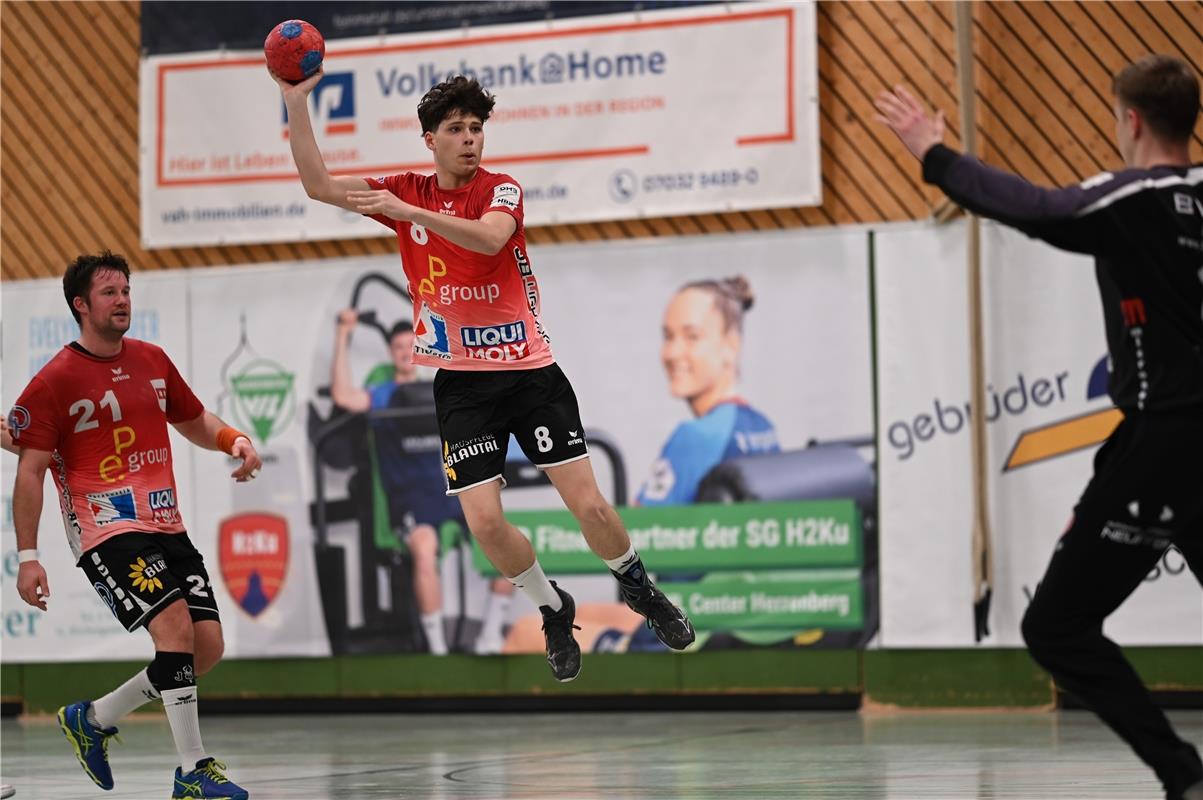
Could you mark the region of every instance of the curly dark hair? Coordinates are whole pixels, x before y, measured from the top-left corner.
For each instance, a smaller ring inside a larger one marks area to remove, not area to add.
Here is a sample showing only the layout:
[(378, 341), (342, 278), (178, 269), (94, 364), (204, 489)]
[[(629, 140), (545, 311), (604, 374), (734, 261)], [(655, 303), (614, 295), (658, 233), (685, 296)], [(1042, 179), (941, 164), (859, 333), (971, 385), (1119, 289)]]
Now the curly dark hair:
[(489, 118), (496, 101), (495, 97), (482, 87), (476, 79), (460, 75), (435, 85), (424, 95), (417, 107), (417, 111), (423, 134), (435, 131), (444, 119), (456, 112), (474, 115), (484, 122)]
[(63, 288), (66, 301), (77, 323), (81, 323), (81, 316), (73, 303), (74, 297), (82, 297), (87, 301), (95, 273), (106, 270), (119, 272), (129, 279), (130, 271), (128, 264), (123, 256), (105, 250), (96, 255), (82, 254), (69, 264), (63, 278)]

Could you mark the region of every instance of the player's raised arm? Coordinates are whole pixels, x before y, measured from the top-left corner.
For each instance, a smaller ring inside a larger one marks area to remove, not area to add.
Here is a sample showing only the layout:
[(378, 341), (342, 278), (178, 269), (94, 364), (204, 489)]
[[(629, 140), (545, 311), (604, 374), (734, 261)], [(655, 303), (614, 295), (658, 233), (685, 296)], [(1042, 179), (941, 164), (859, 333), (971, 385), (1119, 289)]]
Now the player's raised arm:
[(49, 590), (46, 572), (40, 563), (37, 551), (38, 529), (42, 508), (44, 479), (52, 457), (52, 453), (27, 447), (21, 449), (13, 492), (13, 504), (12, 513), (18, 548), (19, 566), (17, 587), (20, 597), (28, 604), (45, 611)]
[(361, 178), (343, 176), (339, 177), (331, 176), (324, 162), (313, 131), (308, 106), (308, 97), (321, 79), (324, 72), (320, 71), (295, 85), (276, 76), (271, 75), (280, 88), (287, 110), (290, 148), (299, 174), (308, 196), (313, 199), (354, 211), (359, 209), (347, 198), (348, 191), (369, 189), (368, 184)]
[(346, 309), (339, 313), (336, 328), (334, 350), (331, 367), (331, 398), (336, 405), (348, 411), (359, 413), (368, 411), (371, 407), (371, 397), (368, 391), (360, 387), (355, 386), (352, 380), (348, 354), (350, 334), (358, 322), (358, 313), (353, 309)]
[(1104, 173), (1079, 185), (1057, 188), (1039, 187), (1019, 176), (985, 164), (970, 155), (959, 153), (943, 145), (944, 123), (942, 112), (929, 113), (923, 103), (901, 85), (892, 90), (880, 92), (875, 102), (878, 121), (888, 126), (921, 163), (924, 181), (937, 186), (959, 205), (973, 213), (996, 220), (1066, 250), (1091, 254), (1112, 251), (1117, 247), (1117, 227), (1112, 217), (1114, 209), (1103, 200), (1133, 178)]
[(381, 215), (401, 221), (407, 221), (425, 228), (453, 243), (471, 251), (491, 256), (500, 252), (517, 228), (516, 220), (509, 214), (497, 211), (486, 212), (480, 219), (463, 219), (434, 212), (405, 202), (387, 190), (348, 191), (347, 197), (352, 209), (367, 215)]

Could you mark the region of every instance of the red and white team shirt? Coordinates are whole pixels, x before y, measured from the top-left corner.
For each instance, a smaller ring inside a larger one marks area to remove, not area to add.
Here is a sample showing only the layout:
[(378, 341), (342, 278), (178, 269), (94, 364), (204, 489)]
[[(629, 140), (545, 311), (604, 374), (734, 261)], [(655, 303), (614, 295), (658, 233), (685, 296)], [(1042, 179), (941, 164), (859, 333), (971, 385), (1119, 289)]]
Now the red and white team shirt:
[(540, 320), (539, 288), (526, 253), (521, 186), (511, 177), (479, 168), (468, 185), (451, 191), (439, 188), (436, 176), (411, 173), (365, 179), (373, 189), (386, 189), (407, 203), (449, 216), (475, 220), (494, 210), (512, 215), (517, 223), (514, 233), (501, 251), (491, 256), (464, 249), (421, 226), (375, 214), (372, 218), (396, 231), (403, 265), (414, 304), (415, 363), (433, 367), (486, 371), (541, 368), (554, 362), (549, 338)]
[(68, 540), (76, 559), (108, 538), (127, 532), (180, 533), (185, 530), (178, 506), (167, 424), (193, 420), (205, 410), (161, 348), (147, 342), (126, 338), (121, 353), (111, 358), (99, 358), (70, 346), (66, 346), (33, 377), (8, 416), (15, 445), (54, 453), (50, 470), (59, 493)]

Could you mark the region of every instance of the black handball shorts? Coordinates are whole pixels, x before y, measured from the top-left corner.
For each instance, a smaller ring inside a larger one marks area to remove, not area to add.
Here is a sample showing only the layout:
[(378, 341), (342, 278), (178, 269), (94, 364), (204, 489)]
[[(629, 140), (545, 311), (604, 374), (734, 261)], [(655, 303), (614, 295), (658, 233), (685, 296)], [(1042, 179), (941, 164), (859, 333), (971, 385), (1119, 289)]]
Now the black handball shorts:
[(514, 436), (528, 459), (542, 470), (587, 457), (588, 451), (576, 397), (570, 383), (557, 364), (531, 370), (475, 371), (440, 369), (435, 377), (434, 390), (449, 495), (495, 480), (502, 480), (510, 434)]

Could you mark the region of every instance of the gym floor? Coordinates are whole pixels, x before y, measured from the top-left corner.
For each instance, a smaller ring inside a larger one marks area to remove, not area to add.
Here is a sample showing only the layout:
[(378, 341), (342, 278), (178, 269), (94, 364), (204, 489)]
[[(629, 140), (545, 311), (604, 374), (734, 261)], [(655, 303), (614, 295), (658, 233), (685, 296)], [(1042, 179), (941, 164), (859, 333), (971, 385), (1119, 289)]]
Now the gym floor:
[[(1153, 774), (1091, 714), (1084, 712), (920, 712), (859, 714), (851, 712), (704, 712), (644, 713), (635, 711), (585, 714), (438, 714), (203, 716), (203, 736), (210, 753), (228, 764), (230, 777), (257, 799), (328, 800), (335, 798), (568, 798), (579, 800), (622, 798), (664, 799), (872, 798), (876, 800), (954, 798), (1163, 798)], [(54, 718), (4, 720), (0, 727), (0, 770), (21, 799), (169, 798), (176, 757), (164, 716), (151, 713), (126, 719), (109, 751), (116, 784), (113, 794), (103, 793), (82, 773)], [(1181, 710), (1170, 715), (1182, 736), (1203, 743), (1203, 712)]]

